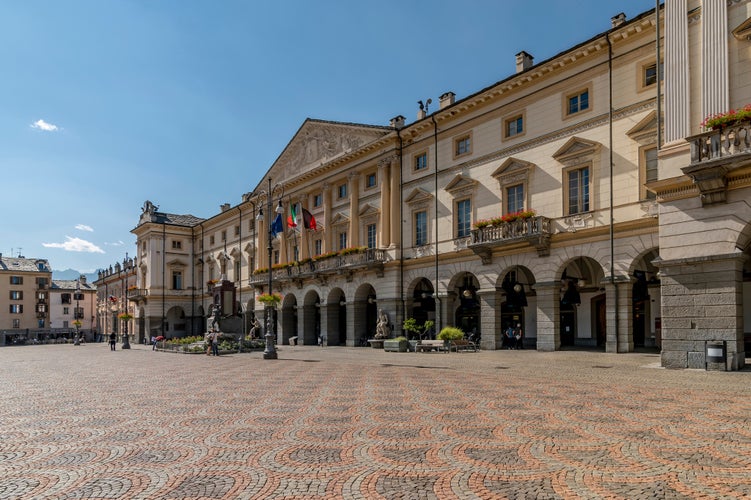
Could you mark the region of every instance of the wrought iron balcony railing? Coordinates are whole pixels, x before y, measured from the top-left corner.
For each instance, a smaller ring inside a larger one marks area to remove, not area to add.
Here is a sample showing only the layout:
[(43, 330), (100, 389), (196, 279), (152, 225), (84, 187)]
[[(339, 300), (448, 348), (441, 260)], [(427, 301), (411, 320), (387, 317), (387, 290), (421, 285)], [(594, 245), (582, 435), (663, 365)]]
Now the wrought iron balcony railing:
[(138, 288), (132, 289), (127, 290), (127, 296), (128, 300), (136, 301), (146, 299), (148, 296), (148, 289), (143, 289)]

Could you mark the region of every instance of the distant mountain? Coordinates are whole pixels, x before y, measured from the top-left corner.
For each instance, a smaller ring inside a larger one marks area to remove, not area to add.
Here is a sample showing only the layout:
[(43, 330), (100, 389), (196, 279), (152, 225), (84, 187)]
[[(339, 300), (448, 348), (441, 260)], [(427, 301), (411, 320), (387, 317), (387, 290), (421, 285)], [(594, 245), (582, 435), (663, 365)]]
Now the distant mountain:
[[(63, 271), (53, 269), (52, 279), (59, 280), (77, 280), (82, 273), (79, 271), (72, 269), (61, 270)], [(98, 273), (94, 272), (95, 273), (83, 273), (86, 277), (88, 283), (92, 283), (98, 279)]]

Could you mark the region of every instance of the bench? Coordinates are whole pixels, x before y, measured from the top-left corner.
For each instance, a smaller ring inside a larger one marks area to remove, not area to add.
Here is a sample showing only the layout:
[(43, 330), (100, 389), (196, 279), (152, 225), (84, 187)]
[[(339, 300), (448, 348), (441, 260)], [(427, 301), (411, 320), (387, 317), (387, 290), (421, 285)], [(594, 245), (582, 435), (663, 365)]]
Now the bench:
[(442, 340), (421, 340), (415, 347), (416, 352), (442, 351), (446, 351), (445, 342)]
[(466, 339), (462, 339), (458, 340), (450, 341), (449, 346), (449, 353), (452, 349), (456, 352), (464, 351), (468, 351), (477, 352), (477, 345), (473, 342)]

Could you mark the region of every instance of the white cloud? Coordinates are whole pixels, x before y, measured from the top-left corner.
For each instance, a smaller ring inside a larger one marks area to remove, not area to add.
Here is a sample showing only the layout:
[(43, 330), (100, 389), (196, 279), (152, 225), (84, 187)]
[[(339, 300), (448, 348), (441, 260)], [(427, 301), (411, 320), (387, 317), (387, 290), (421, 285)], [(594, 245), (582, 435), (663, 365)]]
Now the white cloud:
[(75, 226), (75, 230), (76, 229), (83, 231), (93, 232), (94, 230), (93, 228), (87, 225), (82, 224), (78, 224)]
[(108, 246), (122, 246), (125, 244), (122, 240), (118, 240), (120, 241), (109, 243), (111, 242), (105, 242), (105, 245)]
[(49, 248), (60, 248), (67, 251), (75, 252), (98, 253), (106, 253), (100, 248), (91, 242), (78, 238), (74, 238), (66, 235), (66, 241), (62, 243), (42, 243), (43, 246)]
[(45, 131), (58, 131), (59, 127), (53, 124), (45, 122), (43, 119), (39, 119), (31, 125), (31, 127)]

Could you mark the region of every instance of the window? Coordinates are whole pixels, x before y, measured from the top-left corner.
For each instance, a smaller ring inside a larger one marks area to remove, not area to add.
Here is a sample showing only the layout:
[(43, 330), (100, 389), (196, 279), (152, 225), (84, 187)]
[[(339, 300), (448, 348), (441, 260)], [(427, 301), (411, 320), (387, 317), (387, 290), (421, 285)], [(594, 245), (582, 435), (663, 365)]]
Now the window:
[(234, 228), (234, 234), (235, 236), (239, 236), (240, 234), (240, 226), (238, 225), (237, 224)]
[(46, 301), (47, 297), (47, 296), (46, 292), (38, 292), (37, 297), (38, 300), (41, 301)]
[(222, 230), (221, 233), (221, 241), (226, 241), (227, 237), (227, 233), (226, 230)]
[(646, 190), (644, 184), (658, 180), (658, 152), (657, 147), (648, 147), (641, 150), (641, 176), (642, 180), (640, 188), (640, 198), (652, 200), (656, 197), (654, 193)]
[(339, 184), (337, 191), (338, 195), (338, 199), (342, 199), (347, 197), (347, 184), (345, 183), (340, 185)]
[[(653, 85), (657, 82), (657, 63), (652, 63), (643, 67), (642, 76), (642, 87), (647, 87)], [(661, 62), (660, 70), (660, 74), (661, 80), (664, 79), (664, 67)]]
[(75, 307), (74, 310), (74, 319), (83, 319), (84, 317), (84, 308), (82, 307)]
[(9, 309), (10, 314), (22, 314), (23, 312), (23, 305), (21, 304), (10, 304)]
[(45, 313), (46, 311), (46, 304), (37, 304), (36, 307), (36, 312), (41, 313)]
[(73, 294), (73, 299), (77, 301), (85, 300), (84, 299), (84, 294), (80, 292)]
[(212, 234), (209, 239), (209, 243), (210, 245), (214, 245), (215, 241), (215, 238)]
[(293, 261), (298, 261), (300, 257), (299, 256), (299, 249), (298, 245), (294, 245), (293, 248)]
[(172, 289), (175, 290), (182, 290), (182, 272), (180, 271), (173, 271), (172, 274)]
[(428, 242), (427, 237), (428, 233), (427, 228), (427, 212), (423, 211), (419, 211), (414, 214), (415, 230), (415, 235), (414, 246), (425, 246)]
[(10, 284), (13, 285), (22, 285), (23, 283), (23, 277), (19, 276), (10, 276)]
[(523, 123), (523, 115), (519, 115), (510, 119), (506, 120), (505, 125), (505, 137), (507, 138), (522, 134), (524, 132)]
[(36, 280), (37, 283), (40, 289), (46, 287), (48, 283), (48, 279), (46, 278), (38, 277)]
[(61, 293), (61, 303), (64, 304), (70, 304), (71, 302), (71, 294), (67, 293), (63, 293), (62, 295)]
[(567, 171), (568, 181), (567, 185), (568, 189), (568, 205), (567, 214), (569, 215), (590, 211), (590, 176), (589, 167), (579, 168), (578, 169)]
[(572, 115), (583, 111), (589, 109), (589, 90), (587, 89), (576, 93), (567, 97), (567, 115)]
[(457, 225), (456, 232), (457, 238), (462, 238), (470, 235), (471, 223), (471, 200), (467, 199), (456, 202), (456, 217)]
[(338, 237), (339, 243), (339, 250), (341, 250), (347, 248), (347, 233), (346, 231), (344, 232), (340, 232)]
[(21, 291), (10, 291), (10, 300), (22, 300), (23, 298), (23, 292)]
[(376, 180), (376, 175), (375, 173), (371, 173), (367, 175), (366, 180), (366, 188), (372, 188), (376, 186), (377, 178)]
[(377, 242), (376, 224), (370, 224), (366, 226), (367, 238), (367, 247), (372, 249), (376, 248)]
[(455, 147), (454, 152), (456, 157), (464, 155), (471, 153), (471, 139), (470, 135), (465, 135), (455, 140)]
[(17, 329), (21, 328), (20, 327), (20, 319), (13, 319), (12, 322), (12, 328)]
[(323, 253), (322, 246), (322, 240), (317, 238), (314, 242), (314, 255), (320, 255)]
[(322, 206), (323, 202), (323, 198), (322, 194), (319, 193), (314, 195), (313, 200), (313, 205), (314, 207), (318, 207)]
[(65, 315), (69, 315), (70, 313), (70, 308), (68, 307), (63, 307), (63, 314)]
[(280, 260), (280, 254), (279, 250), (274, 250), (273, 259), (273, 264), (279, 264)]
[(427, 158), (427, 152), (422, 152), (424, 153), (419, 154), (414, 157), (414, 170), (417, 171), (427, 169), (428, 165)]
[(241, 278), (241, 263), (239, 260), (234, 262), (234, 272), (235, 282), (239, 282)]
[(515, 213), (524, 210), (524, 188), (522, 183), (517, 185), (511, 186), (506, 188), (506, 213)]
[(181, 249), (182, 247), (182, 242), (178, 240), (172, 240), (172, 249)]

